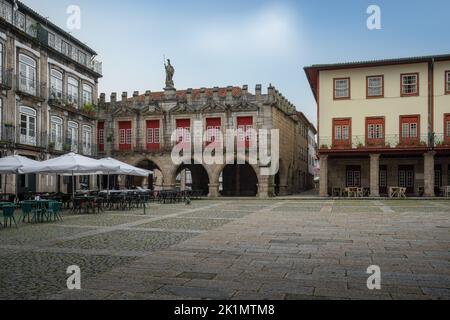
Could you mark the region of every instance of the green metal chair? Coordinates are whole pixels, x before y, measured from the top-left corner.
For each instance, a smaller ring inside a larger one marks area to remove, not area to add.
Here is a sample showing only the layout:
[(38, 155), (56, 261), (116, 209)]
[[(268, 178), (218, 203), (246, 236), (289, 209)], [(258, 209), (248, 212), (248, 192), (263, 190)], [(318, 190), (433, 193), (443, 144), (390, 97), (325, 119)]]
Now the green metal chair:
[(57, 220), (61, 221), (63, 220), (61, 214), (60, 214), (62, 207), (62, 203), (60, 202), (50, 202), (48, 206), (47, 214), (50, 221), (57, 221)]
[(30, 222), (30, 214), (31, 216), (33, 213), (33, 218), (35, 214), (33, 211), (33, 207), (31, 202), (22, 202), (21, 205), (22, 215), (19, 221), (24, 222), (25, 222), (26, 217), (28, 220), (26, 221)]
[(16, 228), (17, 228), (17, 224), (14, 215), (16, 207), (13, 205), (6, 205), (2, 207), (3, 213), (4, 222), (4, 226), (5, 228), (8, 227), (8, 220), (11, 228), (12, 226), (12, 222), (14, 222)]

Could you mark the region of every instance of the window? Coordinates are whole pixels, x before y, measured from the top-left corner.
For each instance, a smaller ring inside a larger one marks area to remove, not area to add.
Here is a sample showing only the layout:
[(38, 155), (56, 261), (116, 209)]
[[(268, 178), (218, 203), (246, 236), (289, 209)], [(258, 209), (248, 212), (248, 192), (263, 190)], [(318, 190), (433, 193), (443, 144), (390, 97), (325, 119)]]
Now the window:
[(357, 166), (348, 166), (346, 172), (347, 172), (346, 177), (346, 185), (348, 188), (355, 187), (361, 187), (361, 167)]
[(90, 104), (94, 103), (93, 102), (93, 90), (91, 86), (86, 84), (83, 84), (83, 105)]
[(72, 46), (68, 43), (66, 41), (62, 40), (61, 47), (61, 52), (66, 55), (70, 57), (72, 57)]
[(119, 149), (122, 150), (131, 150), (132, 140), (132, 122), (130, 121), (123, 121), (119, 122)]
[(82, 142), (83, 152), (84, 155), (92, 155), (92, 148), (91, 150), (92, 144), (92, 127), (90, 126), (83, 126)]
[(191, 123), (190, 119), (177, 119), (176, 122), (177, 140), (180, 144), (180, 142), (189, 143), (191, 142), (191, 128), (190, 130)]
[(63, 130), (63, 121), (61, 118), (53, 116), (52, 118), (51, 116), (51, 141), (54, 145), (54, 149), (57, 150), (62, 150), (63, 148), (63, 136), (62, 138)]
[(253, 125), (253, 117), (238, 117), (237, 120), (238, 139), (238, 143), (242, 146), (244, 144), (245, 144), (245, 148), (249, 148), (250, 147), (250, 143), (252, 139)]
[(333, 145), (336, 146), (348, 146), (350, 145), (351, 137), (351, 119), (334, 119), (333, 122)]
[(417, 73), (413, 74), (402, 74), (401, 77), (401, 96), (418, 96), (419, 94), (419, 75), (420, 74)]
[(78, 153), (78, 143), (79, 127), (78, 123), (70, 121), (68, 124), (68, 143), (70, 146), (70, 151), (77, 153)]
[(406, 144), (412, 143), (416, 143), (419, 140), (420, 132), (419, 122), (420, 118), (419, 116), (403, 116), (400, 118), (401, 130), (401, 143)]
[(51, 69), (50, 84), (51, 82), (50, 95), (51, 99), (62, 99), (63, 85), (63, 75), (61, 72), (54, 69)]
[(20, 109), (20, 143), (22, 144), (36, 146), (37, 142), (36, 138), (37, 134), (36, 133), (36, 126), (37, 120), (36, 111), (33, 109), (28, 107), (22, 106)]
[(72, 77), (69, 77), (68, 80), (67, 99), (68, 103), (73, 105), (76, 106), (78, 105), (79, 97), (79, 81)]
[(48, 35), (48, 43), (50, 47), (55, 48), (56, 44), (56, 39), (55, 34), (49, 32)]
[(37, 92), (37, 70), (36, 68), (37, 64), (35, 60), (28, 56), (20, 53), (19, 58), (19, 90), (26, 93), (36, 96)]
[(99, 151), (102, 152), (104, 151), (105, 137), (104, 138), (105, 129), (104, 131), (105, 123), (103, 122), (98, 122), (97, 129), (97, 136), (99, 148)]
[(350, 99), (350, 78), (343, 78), (341, 79), (334, 79), (334, 98), (335, 100), (344, 99)]
[(7, 21), (7, 22), (12, 23), (12, 5), (8, 2), (4, 0), (1, 0), (0, 3), (0, 17), (1, 17)]
[(444, 117), (444, 130), (445, 142), (446, 144), (450, 144), (450, 114), (445, 114)]
[(158, 150), (160, 146), (160, 139), (161, 141), (160, 132), (160, 121), (158, 120), (149, 120), (146, 122), (147, 136), (147, 149), (150, 150)]
[(384, 118), (380, 117), (381, 118), (367, 118), (366, 120), (367, 134), (366, 133), (367, 139), (367, 145), (370, 146), (380, 146), (384, 144), (384, 134), (385, 122)]
[(446, 94), (450, 94), (450, 71), (446, 71), (445, 76), (445, 92)]
[(367, 97), (370, 98), (376, 98), (383, 97), (384, 95), (384, 76), (371, 76), (367, 77)]
[(25, 31), (25, 15), (22, 13), (18, 11), (15, 11), (15, 20), (14, 22), (15, 26), (23, 31)]
[(221, 118), (207, 118), (206, 121), (206, 131), (207, 135), (206, 138), (206, 142), (209, 143), (216, 141), (219, 141), (220, 137), (221, 127)]
[(87, 65), (87, 57), (86, 53), (83, 52), (79, 50), (78, 53), (78, 62), (84, 65)]

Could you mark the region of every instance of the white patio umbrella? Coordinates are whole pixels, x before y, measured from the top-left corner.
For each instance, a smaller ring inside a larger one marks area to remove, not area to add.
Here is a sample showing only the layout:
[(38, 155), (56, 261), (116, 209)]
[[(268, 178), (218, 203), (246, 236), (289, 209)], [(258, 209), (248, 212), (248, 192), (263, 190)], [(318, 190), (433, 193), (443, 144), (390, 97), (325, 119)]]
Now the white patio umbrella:
[(109, 178), (110, 174), (126, 175), (130, 176), (147, 177), (154, 173), (151, 171), (135, 167), (128, 164), (109, 157), (110, 158), (104, 158), (99, 161), (107, 165), (115, 166), (119, 166), (119, 170), (114, 171), (116, 172), (111, 172), (107, 173), (108, 175), (107, 188), (109, 194)]
[(85, 157), (74, 153), (70, 153), (60, 157), (41, 162), (36, 165), (25, 166), (19, 169), (19, 172), (23, 174), (33, 173), (46, 174), (51, 174), (51, 173), (64, 175), (65, 174), (71, 174), (73, 187), (72, 188), (73, 198), (75, 195), (75, 190), (74, 175), (85, 174), (95, 174), (107, 172), (114, 172), (119, 170), (119, 166), (107, 164), (91, 158)]
[[(40, 163), (36, 161), (22, 156), (13, 155), (15, 156), (10, 156), (3, 158), (0, 159), (0, 174), (5, 174), (4, 194), (5, 192), (6, 194), (7, 176), (9, 174), (19, 174), (19, 169), (23, 168), (25, 166), (33, 167), (39, 164)], [(17, 188), (15, 192), (17, 199)]]

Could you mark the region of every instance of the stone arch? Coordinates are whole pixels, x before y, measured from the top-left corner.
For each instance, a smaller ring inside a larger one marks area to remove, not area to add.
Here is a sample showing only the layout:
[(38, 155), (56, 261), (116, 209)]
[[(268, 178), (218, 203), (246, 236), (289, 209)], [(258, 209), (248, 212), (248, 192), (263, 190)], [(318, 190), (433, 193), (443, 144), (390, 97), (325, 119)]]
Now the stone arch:
[(167, 176), (161, 161), (153, 157), (143, 156), (133, 158), (130, 164), (137, 167), (148, 170), (153, 171), (153, 174), (148, 177), (133, 177), (134, 185), (146, 187), (153, 190), (160, 190), (164, 188), (166, 176)]
[(255, 165), (251, 165), (247, 162), (244, 164), (239, 164), (236, 163), (228, 165), (226, 164), (216, 168), (214, 175), (215, 179), (222, 187), (220, 191), (222, 196), (257, 196), (259, 189), (259, 183), (261, 179), (259, 172), (259, 166)]
[[(175, 184), (179, 183), (178, 188), (179, 186), (181, 190), (190, 189), (198, 191), (202, 191), (203, 195), (206, 196), (209, 194), (209, 188), (211, 181), (212, 173), (210, 166), (205, 166), (201, 164), (196, 164), (193, 158), (190, 164), (183, 163), (178, 166), (173, 166), (173, 170), (171, 170), (171, 178), (174, 183)], [(177, 178), (180, 178), (180, 181), (177, 181)], [(187, 174), (183, 177), (183, 173)]]

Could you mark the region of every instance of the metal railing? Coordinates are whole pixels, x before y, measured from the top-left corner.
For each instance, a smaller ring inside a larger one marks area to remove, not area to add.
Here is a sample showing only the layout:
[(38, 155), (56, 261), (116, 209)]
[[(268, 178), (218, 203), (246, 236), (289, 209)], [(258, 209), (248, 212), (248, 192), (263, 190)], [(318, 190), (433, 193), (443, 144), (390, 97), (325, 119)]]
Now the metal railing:
[(20, 74), (19, 74), (16, 79), (16, 90), (19, 92), (32, 96), (40, 98), (42, 98), (40, 85), (41, 85), (39, 81), (35, 78), (29, 78), (24, 75)]
[(434, 134), (432, 135), (423, 135), (413, 138), (404, 138), (399, 135), (387, 135), (382, 138), (376, 139), (370, 139), (365, 136), (352, 136), (345, 140), (337, 140), (330, 137), (319, 137), (319, 150), (346, 150), (369, 149), (373, 148), (378, 149), (394, 149), (417, 148), (432, 148), (450, 146), (450, 138), (445, 138), (443, 134)]

